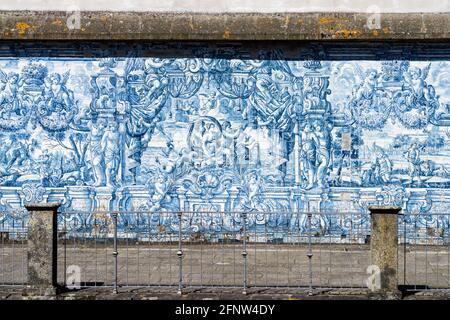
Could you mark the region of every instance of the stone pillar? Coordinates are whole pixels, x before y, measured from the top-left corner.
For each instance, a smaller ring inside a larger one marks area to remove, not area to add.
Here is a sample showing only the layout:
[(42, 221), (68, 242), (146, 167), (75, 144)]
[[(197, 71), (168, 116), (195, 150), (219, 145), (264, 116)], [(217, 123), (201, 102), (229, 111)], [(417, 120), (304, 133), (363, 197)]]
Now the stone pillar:
[(28, 242), (27, 257), (28, 263), (27, 267), (28, 285), (25, 292), (39, 295), (49, 295), (56, 294), (57, 282), (57, 211), (60, 205), (57, 203), (40, 203), (24, 205), (29, 212), (28, 227)]
[(393, 296), (394, 298), (400, 295), (398, 288), (398, 215), (402, 208), (395, 206), (369, 206), (369, 210), (371, 215), (371, 238), (370, 242), (371, 264), (376, 267), (376, 270), (380, 272), (379, 285), (373, 288), (375, 293)]

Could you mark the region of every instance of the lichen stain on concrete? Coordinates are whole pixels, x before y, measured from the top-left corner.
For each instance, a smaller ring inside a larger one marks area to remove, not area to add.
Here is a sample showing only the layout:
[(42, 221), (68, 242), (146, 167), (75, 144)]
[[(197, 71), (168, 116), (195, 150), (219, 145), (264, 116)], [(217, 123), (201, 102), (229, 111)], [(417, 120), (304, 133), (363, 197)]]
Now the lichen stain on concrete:
[(229, 39), (230, 35), (230, 31), (226, 30), (225, 30), (223, 34), (223, 38), (225, 39)]
[(288, 16), (286, 16), (284, 20), (284, 25), (282, 26), (286, 29), (287, 29), (290, 21), (290, 17)]
[(335, 32), (335, 36), (340, 37), (347, 39), (350, 38), (358, 37), (363, 33), (359, 30), (354, 30), (342, 29)]
[(61, 19), (57, 19), (51, 24), (62, 26), (63, 24), (62, 20)]
[(19, 36), (24, 36), (29, 28), (31, 27), (28, 23), (22, 22), (17, 22), (15, 26), (15, 27), (18, 31)]
[(346, 19), (342, 19), (329, 17), (324, 17), (319, 19), (319, 24), (324, 25), (322, 24), (327, 24), (343, 22), (347, 22), (350, 20)]

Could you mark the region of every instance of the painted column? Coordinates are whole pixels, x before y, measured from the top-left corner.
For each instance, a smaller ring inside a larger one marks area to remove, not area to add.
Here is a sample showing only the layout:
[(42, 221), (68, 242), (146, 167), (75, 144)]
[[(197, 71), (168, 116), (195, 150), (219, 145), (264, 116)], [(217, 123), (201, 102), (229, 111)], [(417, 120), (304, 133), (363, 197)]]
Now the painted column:
[(28, 227), (28, 242), (27, 256), (28, 263), (27, 267), (28, 285), (25, 291), (40, 295), (49, 295), (56, 294), (57, 286), (57, 211), (60, 205), (57, 203), (40, 203), (24, 205), (29, 212)]
[(300, 140), (299, 125), (298, 121), (296, 121), (294, 129), (294, 140), (295, 138), (294, 145), (294, 151), (293, 149), (294, 155), (294, 165), (295, 181), (295, 185), (300, 186), (301, 184), (300, 158)]
[(330, 104), (327, 100), (327, 95), (331, 93), (329, 89), (329, 77), (318, 71), (321, 67), (320, 61), (306, 61), (304, 66), (312, 71), (305, 74), (303, 83), (304, 91), (303, 111), (305, 120), (305, 126), (302, 133), (303, 160), (305, 164), (306, 174), (308, 178), (307, 190), (315, 188), (328, 188), (328, 183), (326, 180), (328, 175), (327, 171), (330, 158), (330, 130), (329, 126), (330, 110)]
[(300, 160), (302, 164), (300, 174), (306, 177), (307, 181), (301, 185), (302, 200), (299, 207), (308, 212), (318, 212), (322, 211), (322, 204), (325, 193), (329, 191), (328, 178), (328, 166), (330, 159), (330, 130), (329, 126), (330, 110), (330, 104), (327, 100), (327, 95), (330, 94), (329, 85), (329, 77), (319, 70), (322, 68), (320, 61), (311, 60), (313, 61), (305, 61), (304, 67), (310, 70), (303, 76), (303, 110), (302, 114), (303, 122), (299, 135), (301, 142)]
[[(124, 81), (123, 77), (119, 77), (113, 69), (117, 66), (117, 61), (113, 58), (105, 58), (100, 60), (99, 65), (101, 69), (99, 73), (92, 77), (91, 85), (94, 89), (95, 95), (91, 107), (94, 115), (97, 119), (95, 125), (93, 122), (93, 130), (101, 130), (99, 134), (101, 154), (99, 156), (103, 160), (97, 166), (103, 166), (98, 169), (102, 174), (102, 179), (96, 181), (95, 200), (95, 204), (92, 209), (99, 211), (112, 210), (114, 207), (115, 192), (119, 183), (123, 183), (125, 179), (124, 160), (124, 147), (125, 121), (126, 105), (118, 102), (124, 89)], [(112, 165), (113, 161), (116, 161), (116, 165)], [(115, 151), (112, 148), (116, 149), (114, 155), (110, 155)]]

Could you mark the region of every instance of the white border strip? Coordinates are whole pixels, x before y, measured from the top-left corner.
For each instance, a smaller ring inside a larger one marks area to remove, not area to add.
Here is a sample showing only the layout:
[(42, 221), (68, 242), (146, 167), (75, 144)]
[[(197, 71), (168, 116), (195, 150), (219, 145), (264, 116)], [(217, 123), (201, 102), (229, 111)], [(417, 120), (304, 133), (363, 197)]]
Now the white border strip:
[(295, 13), (328, 12), (372, 13), (375, 11), (379, 13), (435, 13), (450, 12), (450, 0), (332, 0), (94, 0), (0, 0), (0, 11), (74, 11), (74, 7), (81, 11), (109, 11), (116, 12), (120, 11), (141, 12), (220, 13)]

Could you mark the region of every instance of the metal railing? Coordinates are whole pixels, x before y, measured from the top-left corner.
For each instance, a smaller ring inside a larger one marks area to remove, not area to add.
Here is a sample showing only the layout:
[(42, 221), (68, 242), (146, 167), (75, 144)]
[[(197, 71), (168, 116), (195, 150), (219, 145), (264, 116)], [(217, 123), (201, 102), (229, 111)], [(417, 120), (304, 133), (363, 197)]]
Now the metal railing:
[(61, 212), (59, 224), (60, 243), (59, 250), (59, 280), (67, 285), (67, 268), (74, 265), (79, 267), (81, 287), (100, 286), (122, 287), (145, 286), (174, 287), (180, 292), (187, 289), (218, 287), (242, 288), (243, 293), (249, 288), (305, 288), (310, 291), (321, 288), (363, 288), (367, 277), (366, 270), (370, 263), (370, 256), (368, 242), (370, 231), (370, 216), (357, 213), (216, 212), (144, 212), (140, 211), (86, 212)]
[(27, 281), (27, 248), (28, 228), (27, 224), (28, 216), (28, 211), (19, 209), (17, 210), (5, 210), (0, 212), (0, 285), (3, 286), (26, 285)]
[[(67, 211), (58, 213), (58, 283), (71, 287), (73, 281), (82, 287), (103, 286), (111, 287), (116, 291), (121, 287), (163, 287), (180, 292), (200, 288), (241, 288), (245, 293), (249, 288), (268, 289), (300, 288), (310, 291), (331, 288), (367, 288), (367, 268), (372, 264), (370, 258), (370, 216), (359, 213), (227, 212), (157, 212), (129, 211), (93, 212)], [(436, 289), (450, 289), (450, 214), (446, 213), (416, 214), (399, 215), (398, 234), (398, 284), (409, 290)], [(23, 285), (27, 284), (27, 264), (28, 212), (24, 210), (8, 210), (0, 213), (0, 286)], [(74, 270), (79, 270), (79, 278), (70, 276)]]
[(412, 290), (414, 291), (426, 289), (450, 289), (450, 213), (429, 213), (420, 215), (408, 214), (399, 216), (399, 253), (398, 257), (399, 261), (399, 284), (404, 286), (405, 290)]

